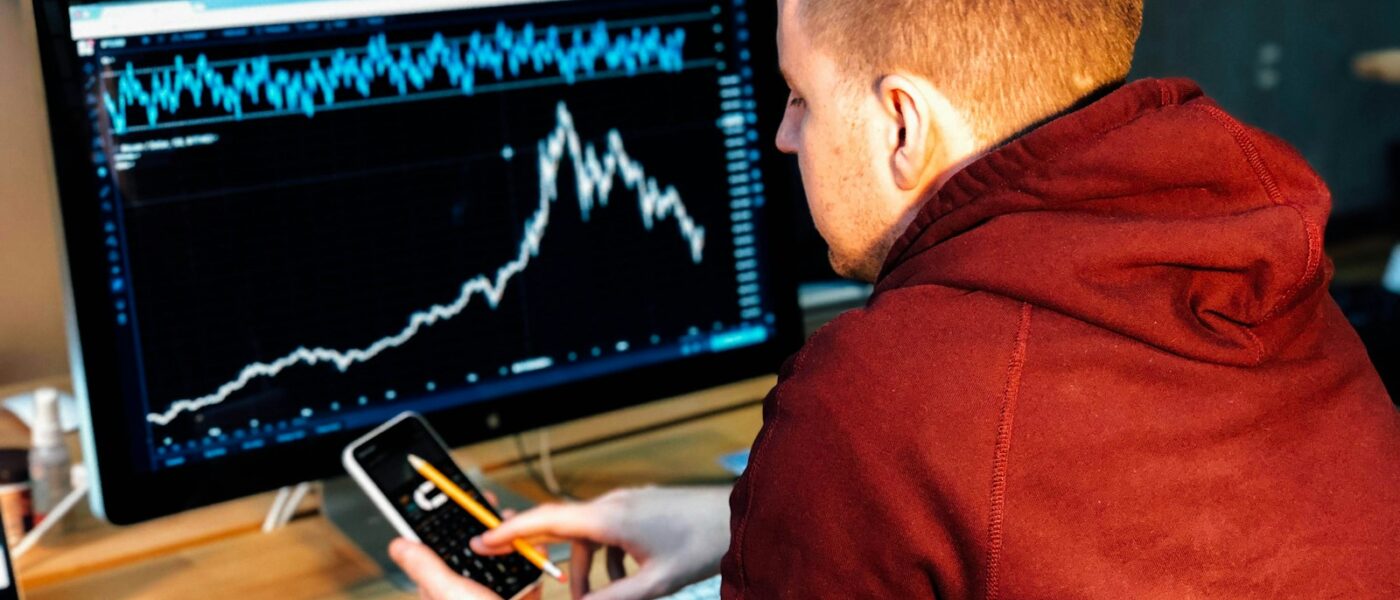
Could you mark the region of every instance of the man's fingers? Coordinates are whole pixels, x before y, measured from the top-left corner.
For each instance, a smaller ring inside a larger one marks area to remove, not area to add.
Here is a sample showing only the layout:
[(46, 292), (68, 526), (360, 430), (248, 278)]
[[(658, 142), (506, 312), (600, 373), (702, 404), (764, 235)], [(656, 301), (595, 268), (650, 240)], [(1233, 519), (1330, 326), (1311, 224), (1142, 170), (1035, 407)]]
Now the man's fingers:
[(582, 600), (644, 600), (659, 597), (672, 590), (668, 590), (664, 584), (659, 570), (655, 568), (644, 568), (635, 574), (615, 581), (608, 586), (585, 596)]
[(395, 540), (390, 546), (389, 555), (419, 587), (422, 595), (428, 598), (463, 600), (479, 600), (498, 599), (499, 597), (483, 586), (461, 576), (453, 571), (430, 549), (423, 545), (400, 538)]
[(401, 538), (393, 541), (389, 549), (390, 556), (408, 576), (416, 582), (424, 592), (431, 592), (436, 589), (444, 587), (450, 581), (449, 577), (454, 575), (436, 554), (425, 546)]
[(569, 583), (572, 596), (575, 600), (580, 599), (590, 592), (591, 583), (589, 577), (593, 560), (597, 545), (589, 541), (581, 540), (573, 543), (569, 564), (570, 572), (570, 579)]
[(538, 507), (520, 514), (506, 521), (499, 527), (481, 535), (482, 549), (487, 550), (508, 547), (514, 539), (571, 539), (580, 538), (606, 542), (597, 538), (604, 528), (595, 511), (584, 505), (569, 505), (551, 504)]
[[(481, 536), (470, 539), (470, 547), (474, 553), (485, 556), (497, 556), (510, 554), (517, 551), (513, 545), (513, 540), (508, 540), (502, 545), (492, 545), (485, 542)], [(551, 536), (533, 536), (524, 538), (526, 542), (539, 549), (547, 545), (559, 543), (567, 540)]]

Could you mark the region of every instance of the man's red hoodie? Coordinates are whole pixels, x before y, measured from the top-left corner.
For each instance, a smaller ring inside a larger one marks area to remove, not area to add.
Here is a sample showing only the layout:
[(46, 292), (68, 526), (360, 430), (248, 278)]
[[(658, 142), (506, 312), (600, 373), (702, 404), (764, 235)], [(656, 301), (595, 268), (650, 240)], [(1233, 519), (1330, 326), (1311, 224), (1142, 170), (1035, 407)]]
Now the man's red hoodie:
[(732, 545), (723, 562), (724, 598), (1400, 598), (1400, 418), (1348, 322), (1327, 293), (1332, 268), (1322, 249), (1330, 192), (1296, 152), (1274, 137), (1239, 124), (1190, 82), (1146, 80), (1127, 85), (992, 152), (960, 172), (932, 197), (892, 250), (868, 307), (843, 316), (819, 331), (787, 365), (768, 400), (748, 471), (732, 493)]

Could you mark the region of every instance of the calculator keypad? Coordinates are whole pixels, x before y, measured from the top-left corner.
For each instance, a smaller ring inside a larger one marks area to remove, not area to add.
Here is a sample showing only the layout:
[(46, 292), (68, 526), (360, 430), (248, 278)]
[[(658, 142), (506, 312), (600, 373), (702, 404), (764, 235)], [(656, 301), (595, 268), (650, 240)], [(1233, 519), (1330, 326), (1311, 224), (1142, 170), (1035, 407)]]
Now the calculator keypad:
[[(406, 494), (397, 499), (401, 512), (422, 541), (431, 548), (455, 571), (484, 585), (508, 600), (539, 577), (539, 570), (517, 553), (492, 557), (476, 555), (470, 548), (469, 542), (472, 538), (485, 532), (486, 527), (454, 502), (438, 503), (438, 507), (427, 510), (413, 494)], [(462, 475), (458, 474), (452, 478), (480, 502), (487, 503)], [(432, 495), (439, 493), (433, 488)]]

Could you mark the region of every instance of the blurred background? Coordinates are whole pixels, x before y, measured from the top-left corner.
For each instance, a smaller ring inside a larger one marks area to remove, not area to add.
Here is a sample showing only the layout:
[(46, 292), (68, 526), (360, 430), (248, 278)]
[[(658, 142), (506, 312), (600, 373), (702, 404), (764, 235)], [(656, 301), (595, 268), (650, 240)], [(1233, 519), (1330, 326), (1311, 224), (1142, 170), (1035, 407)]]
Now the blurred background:
[[(1365, 53), (1400, 47), (1400, 3), (1393, 0), (1277, 0), (1270, 2), (1183, 0), (1150, 0), (1133, 77), (1190, 77), (1240, 119), (1280, 136), (1301, 150), (1333, 189), (1335, 209), (1329, 232), (1329, 252), (1339, 268), (1334, 295), (1353, 320), (1388, 383), (1400, 360), (1395, 344), (1400, 297), (1381, 286), (1400, 224), (1400, 79), (1387, 83), (1380, 71), (1363, 78), (1354, 64)], [(24, 0), (0, 0), (0, 193), (0, 385), (67, 373), (57, 247), (52, 223), (53, 177), (30, 10)], [(802, 249), (798, 271), (803, 281), (823, 281), (835, 278), (825, 263), (825, 247), (805, 216), (795, 224)]]

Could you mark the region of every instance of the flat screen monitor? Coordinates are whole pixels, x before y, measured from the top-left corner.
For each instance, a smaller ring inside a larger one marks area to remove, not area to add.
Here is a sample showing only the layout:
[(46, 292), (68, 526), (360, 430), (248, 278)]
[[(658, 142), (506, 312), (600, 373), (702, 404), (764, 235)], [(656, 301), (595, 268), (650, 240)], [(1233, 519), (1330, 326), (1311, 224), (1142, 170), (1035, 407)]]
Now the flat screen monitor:
[(746, 0), (146, 0), (119, 2), (35, 1), (59, 185), (75, 389), (86, 408), (85, 452), (95, 477), (94, 506), (112, 522), (130, 523), (338, 472), (338, 450), (354, 436), (407, 409), (427, 414), (454, 444), (486, 439), (772, 372), (799, 341), (795, 286), (781, 266), (791, 224), (790, 164), (771, 147), (785, 91), (775, 73), (772, 2), (750, 7)]

